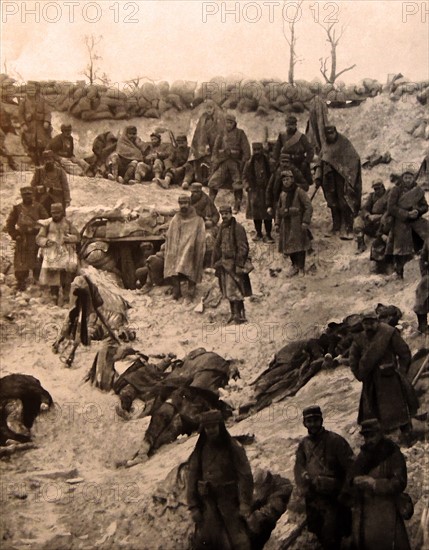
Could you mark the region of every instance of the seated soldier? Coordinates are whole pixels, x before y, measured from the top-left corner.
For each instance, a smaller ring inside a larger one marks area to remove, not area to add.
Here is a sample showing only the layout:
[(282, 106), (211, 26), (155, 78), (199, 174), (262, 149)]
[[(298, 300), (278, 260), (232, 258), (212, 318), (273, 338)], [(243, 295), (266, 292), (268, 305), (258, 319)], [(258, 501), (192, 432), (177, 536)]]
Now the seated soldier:
[(171, 153), (171, 147), (169, 144), (161, 142), (161, 135), (157, 132), (153, 132), (150, 136), (151, 141), (148, 145), (144, 155), (143, 161), (138, 163), (135, 175), (135, 182), (138, 183), (152, 179), (152, 181), (160, 184), (161, 181), (165, 172), (165, 162), (169, 157)]
[(87, 174), (95, 177), (107, 177), (108, 171), (108, 164), (110, 155), (116, 150), (118, 139), (112, 132), (108, 131), (97, 136), (94, 141), (92, 149), (93, 155), (84, 159), (90, 166)]
[(187, 143), (187, 137), (185, 134), (177, 135), (176, 142), (177, 140), (177, 147), (172, 148), (170, 155), (165, 161), (165, 176), (163, 180), (159, 179), (157, 181), (158, 184), (165, 189), (169, 188), (170, 184), (181, 185), (185, 177), (185, 176), (192, 181), (194, 169), (188, 161), (190, 152), (190, 148)]
[(145, 153), (149, 147), (137, 136), (137, 128), (134, 126), (128, 126), (119, 138), (117, 143), (116, 152), (111, 155), (110, 160), (110, 168), (111, 173), (108, 174), (108, 179), (125, 185), (135, 183), (134, 179), (138, 163), (143, 161)]
[(50, 142), (48, 149), (52, 151), (55, 157), (67, 173), (73, 175), (82, 176), (86, 174), (89, 168), (89, 164), (83, 159), (77, 158), (74, 153), (74, 139), (72, 135), (72, 128), (71, 124), (61, 124), (61, 133), (53, 138)]
[[(153, 253), (153, 245), (150, 245), (151, 248), (149, 253), (149, 248), (146, 248), (147, 251), (145, 255), (144, 265), (136, 270), (136, 277), (138, 286), (142, 288), (142, 293), (146, 293), (150, 291), (153, 286), (162, 286), (164, 283), (164, 278), (163, 274), (164, 270), (164, 255), (165, 245), (163, 244), (158, 252)], [(144, 245), (151, 244), (149, 243), (144, 243)]]
[(365, 234), (373, 238), (377, 236), (380, 226), (381, 220), (387, 209), (388, 194), (382, 180), (374, 180), (372, 184), (373, 191), (368, 197), (359, 214), (354, 221), (354, 232), (356, 237), (358, 254), (366, 251)]

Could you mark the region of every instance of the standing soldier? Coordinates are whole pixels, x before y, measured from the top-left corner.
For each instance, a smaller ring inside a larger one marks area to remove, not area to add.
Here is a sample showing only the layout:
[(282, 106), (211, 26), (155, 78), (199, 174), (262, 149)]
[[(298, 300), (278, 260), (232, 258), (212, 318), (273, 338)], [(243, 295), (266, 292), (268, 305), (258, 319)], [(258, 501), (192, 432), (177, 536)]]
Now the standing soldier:
[[(384, 437), (380, 424), (377, 419), (368, 419), (361, 424), (361, 432), (365, 442), (354, 462), (349, 476), (351, 485), (351, 490), (354, 497), (353, 510), (353, 538), (354, 548), (368, 550), (407, 550), (411, 549), (404, 521), (412, 516), (413, 507), (411, 499), (404, 491), (407, 485), (407, 469), (405, 459), (398, 446), (389, 439)], [(397, 504), (402, 501), (402, 505)]]
[(250, 147), (248, 139), (245, 133), (242, 129), (237, 128), (237, 122), (234, 114), (230, 113), (225, 116), (226, 124), (226, 131), (222, 134), (218, 136), (215, 142), (212, 160), (212, 174), (208, 184), (210, 191), (210, 196), (214, 201), (219, 189), (229, 187), (232, 183), (232, 187), (234, 194), (234, 215), (240, 211), (243, 192), (242, 172), (246, 162), (250, 159)]
[(189, 460), (189, 470), (187, 486), (188, 505), (196, 526), (193, 549), (202, 550), (206, 548), (228, 550), (250, 550), (250, 540), (246, 520), (251, 511), (253, 488), (253, 479), (250, 465), (245, 452), (239, 443), (232, 438), (226, 429), (221, 412), (214, 410), (201, 414), (201, 433)]
[(347, 441), (338, 434), (326, 430), (323, 426), (323, 416), (319, 406), (311, 406), (303, 409), (303, 422), (308, 431), (308, 435), (300, 443), (297, 450), (294, 472), (296, 485), (305, 498), (308, 530), (316, 535), (325, 550), (339, 550), (341, 546), (341, 539), (350, 534), (351, 526), (351, 517), (350, 510), (339, 502), (338, 498), (345, 482), (347, 472), (353, 460), (353, 452)]
[(212, 264), (216, 271), (222, 296), (229, 300), (231, 313), (228, 323), (240, 324), (246, 321), (244, 303), (244, 298), (252, 295), (252, 291), (248, 273), (250, 272), (249, 260), (248, 256), (249, 250), (248, 242), (245, 230), (242, 225), (238, 223), (232, 215), (232, 210), (230, 206), (226, 205), (219, 208), (222, 218), (222, 223), (215, 243), (212, 260)]
[(300, 171), (306, 182), (308, 187), (313, 184), (310, 165), (314, 156), (314, 150), (312, 146), (309, 142), (306, 136), (297, 130), (297, 118), (291, 115), (286, 118), (286, 132), (280, 133), (274, 151), (274, 159), (279, 162), (281, 153), (288, 154), (292, 164), (296, 168)]
[(361, 162), (358, 154), (350, 141), (343, 135), (338, 132), (335, 126), (325, 126), (325, 134), (326, 138), (319, 155), (321, 162), (317, 169), (315, 178), (316, 186), (322, 186), (327, 204), (331, 211), (333, 225), (331, 230), (335, 234), (343, 230), (342, 237), (352, 240), (354, 218), (358, 215), (361, 205), (362, 184), (361, 173)]
[(47, 147), (50, 139), (52, 130), (51, 123), (51, 115), (46, 102), (40, 94), (40, 83), (33, 81), (27, 81), (26, 94), (24, 98), (20, 101), (18, 115), (22, 133), (21, 135), (22, 143), (36, 166), (40, 163), (42, 151)]
[(31, 182), (31, 185), (35, 192), (36, 199), (43, 205), (47, 212), (50, 212), (52, 203), (61, 203), (64, 210), (69, 206), (71, 202), (70, 191), (66, 173), (62, 167), (55, 162), (53, 152), (49, 150), (43, 152), (43, 166), (36, 169)]
[(292, 171), (286, 171), (282, 172), (282, 180), (283, 190), (280, 195), (276, 213), (276, 230), (280, 231), (279, 250), (285, 256), (289, 255), (292, 262), (292, 270), (289, 276), (294, 276), (299, 274), (304, 275), (305, 269), (306, 251), (310, 249), (311, 245), (309, 227), (313, 211), (311, 202), (306, 192), (297, 186), (294, 180)]
[(14, 265), (15, 276), (17, 281), (17, 291), (25, 291), (28, 274), (32, 270), (34, 279), (38, 279), (40, 269), (37, 258), (38, 248), (36, 242), (36, 236), (39, 229), (38, 220), (48, 218), (48, 214), (43, 206), (37, 202), (33, 202), (33, 191), (32, 187), (28, 186), (20, 189), (22, 199), (22, 203), (14, 206), (8, 217), (5, 228), (8, 233), (15, 242)]
[(165, 250), (164, 279), (171, 278), (173, 289), (172, 295), (174, 300), (178, 300), (181, 296), (181, 281), (186, 279), (188, 287), (188, 297), (191, 301), (195, 296), (196, 286), (202, 279), (203, 266), (205, 250), (205, 227), (204, 220), (196, 213), (195, 208), (191, 206), (191, 198), (187, 195), (180, 195), (178, 199), (180, 211), (175, 215), (171, 221), (166, 235)]
[[(253, 153), (251, 159), (246, 163), (243, 176), (248, 195), (248, 201), (246, 213), (246, 219), (253, 219), (256, 232), (255, 241), (259, 241), (263, 240), (268, 243), (273, 243), (274, 241), (271, 234), (272, 230), (272, 217), (267, 211), (266, 197), (268, 184), (270, 179), (270, 166), (269, 161), (263, 150), (263, 143), (252, 143), (252, 149)], [(263, 221), (266, 234), (265, 239), (262, 233), (262, 225)]]
[(371, 192), (357, 217), (354, 222), (354, 231), (357, 243), (358, 254), (366, 251), (365, 235), (374, 238), (379, 234), (381, 221), (383, 216), (387, 210), (388, 194), (384, 185), (383, 181), (378, 179), (372, 182), (372, 186), (373, 192)]
[(362, 325), (364, 330), (356, 336), (351, 346), (349, 356), (351, 369), (357, 380), (362, 382), (362, 392), (360, 401), (358, 421), (361, 425), (363, 421), (372, 418), (377, 418), (384, 430), (392, 430), (400, 428), (407, 441), (411, 435), (411, 419), (418, 410), (418, 401), (413, 388), (406, 377), (411, 361), (411, 351), (396, 328), (381, 322), (372, 310), (363, 314)]

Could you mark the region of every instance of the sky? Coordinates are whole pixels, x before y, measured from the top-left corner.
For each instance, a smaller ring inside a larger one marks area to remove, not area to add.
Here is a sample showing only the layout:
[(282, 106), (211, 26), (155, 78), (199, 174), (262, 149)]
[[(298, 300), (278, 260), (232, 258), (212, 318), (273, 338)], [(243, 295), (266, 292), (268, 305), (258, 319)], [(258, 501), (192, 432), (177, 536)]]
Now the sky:
[[(115, 1), (111, 0), (65, 0), (13, 1), (2, 0), (2, 24), (1, 73), (7, 71), (18, 80), (37, 79), (80, 80), (87, 61), (84, 36), (92, 34), (103, 37), (98, 46), (100, 70), (108, 75), (113, 82), (123, 82), (137, 76), (158, 80), (187, 80), (203, 82), (215, 76), (239, 75), (244, 78), (270, 78), (287, 79), (289, 60), (288, 46), (284, 33), (289, 30), (288, 23), (297, 13), (297, 1), (246, 1), (156, 0)], [(330, 55), (323, 24), (336, 23), (336, 28), (346, 27), (338, 46), (338, 70), (356, 64), (354, 69), (343, 74), (340, 79), (347, 83), (370, 77), (385, 82), (390, 74), (401, 73), (414, 81), (429, 80), (429, 1), (380, 0), (323, 1), (303, 0), (295, 26), (297, 38), (296, 50), (300, 60), (295, 69), (295, 78), (309, 80), (321, 78), (319, 58)]]

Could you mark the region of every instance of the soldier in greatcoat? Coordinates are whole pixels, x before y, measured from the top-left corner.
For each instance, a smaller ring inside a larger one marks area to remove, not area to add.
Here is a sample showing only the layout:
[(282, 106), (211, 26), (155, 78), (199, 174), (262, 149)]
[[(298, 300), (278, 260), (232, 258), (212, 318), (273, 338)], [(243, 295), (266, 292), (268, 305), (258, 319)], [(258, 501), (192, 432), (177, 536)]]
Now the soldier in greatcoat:
[(342, 537), (350, 535), (351, 520), (350, 509), (340, 502), (339, 498), (345, 482), (347, 472), (353, 460), (353, 452), (347, 441), (339, 435), (324, 428), (322, 412), (319, 406), (309, 406), (303, 410), (303, 421), (309, 435), (302, 439), (298, 446), (294, 471), (295, 479), (298, 489), (305, 499), (308, 530), (316, 535), (323, 548), (327, 550), (340, 550)]

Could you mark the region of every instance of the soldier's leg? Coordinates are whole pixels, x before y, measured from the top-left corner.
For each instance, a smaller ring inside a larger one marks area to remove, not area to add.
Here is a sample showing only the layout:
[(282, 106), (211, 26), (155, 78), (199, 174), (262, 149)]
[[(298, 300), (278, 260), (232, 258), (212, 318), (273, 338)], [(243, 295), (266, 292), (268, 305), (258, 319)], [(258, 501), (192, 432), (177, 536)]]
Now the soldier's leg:
[(123, 183), (125, 184), (129, 184), (130, 180), (134, 180), (136, 170), (138, 163), (137, 161), (133, 160), (128, 165), (123, 178)]
[(161, 159), (156, 159), (153, 164), (153, 166), (154, 180), (159, 179), (161, 179), (164, 171), (164, 164)]
[(194, 299), (196, 292), (196, 283), (194, 282), (189, 279), (187, 280), (188, 292), (188, 296), (191, 300)]
[(266, 220), (264, 220), (264, 224), (267, 240), (272, 240), (272, 235), (271, 237), (272, 229), (272, 220), (270, 219)]
[(173, 276), (172, 278), (171, 276), (172, 288), (172, 296), (174, 300), (178, 300), (182, 295), (181, 294), (181, 288), (180, 277), (178, 276)]
[(151, 167), (147, 164), (143, 162), (138, 162), (136, 167), (135, 174), (135, 179), (137, 183), (141, 183), (141, 182), (149, 180), (151, 172)]
[(188, 189), (190, 185), (194, 180), (195, 182), (195, 173), (194, 162), (187, 162), (185, 165), (184, 170), (185, 170), (182, 184), (181, 184), (183, 189)]
[(322, 186), (323, 191), (328, 207), (331, 211), (332, 223), (332, 231), (335, 233), (340, 231), (341, 227), (341, 213), (339, 209), (338, 200), (335, 183), (334, 174), (331, 172), (325, 175)]
[(345, 182), (343, 178), (338, 174), (335, 175), (335, 180), (337, 197), (337, 201), (340, 212), (341, 218), (341, 224), (346, 234), (351, 235), (353, 232), (353, 227), (354, 217), (353, 213), (346, 200), (345, 193)]
[(243, 185), (242, 180), (241, 173), (238, 162), (230, 159), (227, 164), (228, 169), (232, 182), (232, 186), (234, 193), (234, 206), (233, 213), (235, 214), (240, 211), (243, 194)]
[(116, 153), (112, 153), (110, 156), (107, 164), (108, 168), (108, 172), (107, 176), (109, 180), (113, 181), (117, 181), (118, 180), (119, 172), (119, 155)]
[(257, 241), (262, 240), (263, 237), (262, 232), (262, 220), (254, 220), (254, 226), (256, 231), (256, 235), (254, 239), (252, 240)]
[(357, 245), (357, 252), (360, 253), (364, 252), (366, 249), (365, 241), (364, 237), (365, 233), (365, 221), (360, 215), (355, 218), (354, 223), (353, 230), (355, 237)]
[(17, 290), (20, 291), (24, 291), (26, 288), (26, 284), (29, 273), (29, 271), (27, 270), (17, 270), (19, 271), (15, 271), (15, 276), (17, 283)]
[(209, 196), (213, 201), (214, 202), (218, 193), (218, 189), (214, 189), (210, 188), (209, 191)]

